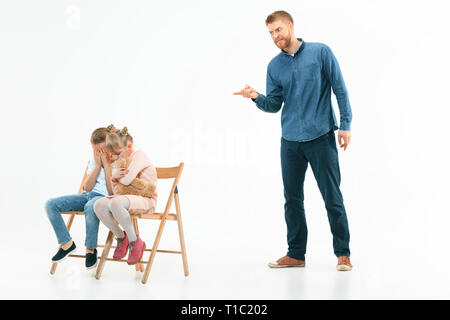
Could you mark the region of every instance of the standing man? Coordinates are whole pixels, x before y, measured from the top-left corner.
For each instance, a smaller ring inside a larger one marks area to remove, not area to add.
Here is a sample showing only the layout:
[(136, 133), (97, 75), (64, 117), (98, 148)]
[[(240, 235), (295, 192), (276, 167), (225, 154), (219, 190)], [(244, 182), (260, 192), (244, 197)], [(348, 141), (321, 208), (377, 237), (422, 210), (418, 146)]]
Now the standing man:
[[(332, 234), (334, 252), (338, 259), (336, 270), (345, 271), (351, 270), (349, 242), (350, 237), (346, 213), (340, 188), (340, 171), (334, 130), (339, 129), (338, 136), (339, 146), (346, 150), (351, 138), (350, 128), (352, 114), (347, 90), (337, 61), (328, 45), (318, 43), (306, 42), (294, 35), (293, 20), (290, 14), (284, 11), (277, 11), (267, 16), (266, 25), (274, 42), (281, 52), (269, 62), (267, 71), (266, 96), (257, 92), (248, 84), (241, 91), (233, 93), (253, 100), (258, 108), (266, 112), (276, 113), (283, 107), (281, 118), (282, 129), (281, 148), (281, 162), (285, 201), (285, 218), (287, 226), (287, 234), (288, 250), (287, 255), (269, 264), (271, 268), (292, 267), (304, 267), (307, 238), (307, 226), (305, 217), (303, 188), (306, 170), (309, 162), (325, 203)], [(331, 101), (331, 88), (336, 96), (340, 113), (340, 126), (338, 127)]]

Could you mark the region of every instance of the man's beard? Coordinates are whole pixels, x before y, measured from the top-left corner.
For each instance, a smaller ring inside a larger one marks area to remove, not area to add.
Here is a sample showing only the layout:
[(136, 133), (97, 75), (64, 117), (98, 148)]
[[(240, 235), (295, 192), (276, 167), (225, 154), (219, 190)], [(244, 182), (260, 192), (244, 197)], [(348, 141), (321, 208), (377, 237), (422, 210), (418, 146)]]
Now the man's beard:
[(291, 40), (290, 36), (289, 38), (284, 38), (283, 36), (283, 38), (279, 40), (279, 41), (281, 40), (282, 42), (280, 45), (277, 41), (277, 43), (275, 43), (278, 48), (282, 50), (283, 50), (289, 47)]

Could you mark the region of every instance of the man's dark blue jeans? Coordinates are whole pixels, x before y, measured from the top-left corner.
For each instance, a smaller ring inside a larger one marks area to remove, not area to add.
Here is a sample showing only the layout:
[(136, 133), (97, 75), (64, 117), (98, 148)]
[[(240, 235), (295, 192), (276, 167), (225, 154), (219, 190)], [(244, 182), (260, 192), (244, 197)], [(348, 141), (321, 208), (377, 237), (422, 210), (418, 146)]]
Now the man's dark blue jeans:
[(350, 256), (349, 241), (350, 237), (347, 218), (342, 195), (340, 191), (340, 172), (335, 134), (333, 130), (313, 140), (304, 142), (289, 141), (281, 138), (281, 155), (282, 175), (284, 187), (285, 205), (285, 218), (287, 226), (288, 257), (300, 260), (305, 260), (307, 237), (307, 226), (304, 205), (304, 184), (305, 174), (309, 163), (313, 172), (322, 196), (324, 200), (333, 237), (333, 248), (336, 256)]

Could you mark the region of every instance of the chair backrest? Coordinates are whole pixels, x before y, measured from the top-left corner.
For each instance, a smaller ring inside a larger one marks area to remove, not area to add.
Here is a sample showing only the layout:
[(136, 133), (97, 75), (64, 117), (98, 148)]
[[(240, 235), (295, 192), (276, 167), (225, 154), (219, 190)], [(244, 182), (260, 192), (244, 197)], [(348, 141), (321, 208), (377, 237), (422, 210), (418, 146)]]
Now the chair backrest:
[(86, 166), (82, 180), (78, 190), (78, 194), (84, 193), (83, 192), (84, 190), (83, 189), (84, 183), (87, 176), (87, 171), (88, 167)]
[(165, 168), (156, 168), (157, 175), (158, 179), (169, 179), (173, 178), (174, 179), (169, 197), (165, 207), (164, 214), (167, 215), (171, 206), (173, 198), (178, 192), (177, 186), (184, 166), (184, 164), (182, 161), (179, 166), (175, 167)]
[(176, 167), (162, 168), (156, 168), (157, 175), (158, 179), (165, 179), (176, 178), (180, 176), (184, 165), (184, 163), (180, 163), (180, 165)]

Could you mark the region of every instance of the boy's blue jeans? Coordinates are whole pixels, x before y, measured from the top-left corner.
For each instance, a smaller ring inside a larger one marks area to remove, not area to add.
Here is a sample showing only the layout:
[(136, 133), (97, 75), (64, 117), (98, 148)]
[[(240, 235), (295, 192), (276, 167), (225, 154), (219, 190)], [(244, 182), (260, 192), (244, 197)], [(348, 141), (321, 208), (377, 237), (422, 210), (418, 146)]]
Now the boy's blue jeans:
[(99, 221), (93, 209), (95, 201), (105, 196), (95, 192), (85, 192), (81, 194), (63, 196), (47, 200), (45, 207), (48, 217), (54, 230), (59, 244), (64, 244), (71, 240), (71, 237), (68, 231), (65, 223), (60, 212), (71, 211), (84, 211), (86, 227), (86, 234), (85, 247), (93, 249), (97, 247)]
[(303, 142), (289, 141), (281, 138), (281, 160), (285, 202), (285, 218), (287, 226), (288, 257), (300, 260), (305, 260), (307, 237), (307, 227), (305, 215), (303, 186), (308, 163), (310, 164), (322, 196), (324, 200), (333, 237), (333, 248), (336, 256), (350, 256), (349, 242), (350, 237), (346, 213), (340, 188), (340, 172), (335, 134), (332, 129), (330, 132), (311, 141)]

